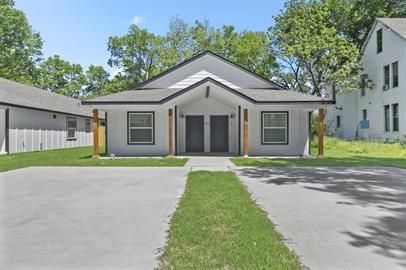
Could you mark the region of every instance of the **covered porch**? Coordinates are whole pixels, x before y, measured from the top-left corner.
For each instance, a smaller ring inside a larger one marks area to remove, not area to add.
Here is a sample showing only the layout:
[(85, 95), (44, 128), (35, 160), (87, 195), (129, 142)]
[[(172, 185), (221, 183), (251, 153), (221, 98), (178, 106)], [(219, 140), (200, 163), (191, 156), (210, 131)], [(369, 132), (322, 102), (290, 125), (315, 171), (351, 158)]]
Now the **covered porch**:
[[(118, 156), (171, 156), (175, 155), (230, 156), (306, 156), (310, 154), (310, 127), (311, 113), (319, 108), (319, 156), (323, 156), (324, 112), (324, 106), (319, 104), (303, 104), (255, 103), (244, 95), (237, 92), (213, 80), (208, 80), (179, 91), (173, 90), (176, 96), (164, 102), (157, 104), (148, 103), (126, 104), (110, 104), (94, 105), (94, 129), (98, 130), (98, 123), (97, 118), (99, 109), (107, 112), (106, 127), (106, 153)], [(145, 140), (137, 142), (132, 140), (138, 133), (144, 133)], [(94, 147), (94, 157), (99, 156), (98, 147)], [(273, 126), (272, 122), (279, 122), (279, 126)], [(95, 146), (99, 143), (95, 137)]]

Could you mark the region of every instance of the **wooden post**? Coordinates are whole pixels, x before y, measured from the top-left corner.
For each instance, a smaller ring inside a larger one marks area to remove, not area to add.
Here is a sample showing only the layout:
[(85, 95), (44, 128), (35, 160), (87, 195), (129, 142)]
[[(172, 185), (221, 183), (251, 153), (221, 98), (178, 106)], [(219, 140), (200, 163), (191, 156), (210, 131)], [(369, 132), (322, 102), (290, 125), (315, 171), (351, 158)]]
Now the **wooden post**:
[(248, 109), (244, 109), (244, 140), (243, 151), (243, 155), (244, 157), (248, 157)]
[(318, 123), (318, 157), (322, 157), (324, 154), (324, 141), (323, 143), (324, 135), (324, 118), (325, 110), (324, 108), (320, 108), (319, 110), (318, 117), (319, 122)]
[(93, 158), (99, 158), (99, 131), (98, 126), (99, 128), (98, 121), (98, 109), (93, 109)]
[(173, 146), (173, 111), (174, 110), (170, 109), (168, 111), (168, 146), (168, 154), (169, 156), (173, 156), (174, 155)]

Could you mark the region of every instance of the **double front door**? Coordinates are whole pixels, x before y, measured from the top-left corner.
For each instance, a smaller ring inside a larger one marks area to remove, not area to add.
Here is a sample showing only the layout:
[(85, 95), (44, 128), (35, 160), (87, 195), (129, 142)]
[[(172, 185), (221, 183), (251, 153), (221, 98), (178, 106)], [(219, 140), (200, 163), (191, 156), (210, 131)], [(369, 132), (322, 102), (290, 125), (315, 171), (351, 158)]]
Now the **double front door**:
[[(228, 115), (211, 115), (210, 118), (210, 152), (229, 152), (229, 132)], [(204, 152), (204, 116), (200, 115), (195, 115), (191, 116), (186, 116), (186, 152)]]

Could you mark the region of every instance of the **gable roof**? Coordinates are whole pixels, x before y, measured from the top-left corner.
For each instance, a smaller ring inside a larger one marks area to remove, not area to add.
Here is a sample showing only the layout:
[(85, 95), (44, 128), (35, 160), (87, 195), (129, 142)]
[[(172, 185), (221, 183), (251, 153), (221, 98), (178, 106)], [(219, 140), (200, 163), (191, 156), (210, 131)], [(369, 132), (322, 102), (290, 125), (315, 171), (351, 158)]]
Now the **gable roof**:
[(374, 23), (371, 28), (361, 50), (361, 53), (363, 53), (367, 45), (378, 22), (380, 22), (390, 29), (395, 33), (401, 37), (405, 39), (406, 39), (406, 18), (376, 18)]
[(206, 77), (206, 78), (198, 82), (183, 89), (154, 89), (134, 90), (130, 90), (110, 95), (99, 97), (81, 102), (85, 104), (162, 104), (205, 83), (210, 82), (254, 104), (272, 104), (309, 103), (334, 104), (334, 101), (324, 98), (316, 96), (288, 90), (268, 89), (233, 89), (218, 81), (210, 77)]
[(377, 18), (377, 20), (381, 21), (381, 22), (395, 32), (402, 37), (406, 39), (406, 18)]
[(219, 60), (235, 67), (238, 69), (243, 71), (250, 75), (255, 77), (261, 80), (266, 83), (272, 88), (281, 89), (285, 89), (284, 87), (261, 76), (251, 71), (246, 68), (239, 65), (219, 55), (210, 51), (206, 50), (184, 61), (153, 77), (137, 85), (132, 89), (134, 90), (141, 89), (143, 88), (150, 83), (176, 70), (192, 62), (205, 56), (209, 55)]
[(72, 115), (90, 117), (92, 116), (92, 110), (88, 107), (82, 106), (80, 100), (54, 93), (41, 89), (16, 82), (2, 78), (0, 78), (0, 105), (12, 106), (45, 111), (68, 114)]

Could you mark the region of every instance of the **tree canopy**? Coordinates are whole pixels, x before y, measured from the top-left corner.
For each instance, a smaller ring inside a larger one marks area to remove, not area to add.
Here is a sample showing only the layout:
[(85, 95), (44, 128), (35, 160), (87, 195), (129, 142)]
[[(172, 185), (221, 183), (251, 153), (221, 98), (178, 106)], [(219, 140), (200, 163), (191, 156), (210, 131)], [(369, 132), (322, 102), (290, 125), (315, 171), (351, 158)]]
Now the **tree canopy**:
[(14, 8), (14, 1), (8, 0), (0, 0), (0, 77), (9, 79), (28, 84), (33, 84), (37, 76), (37, 64), (40, 60), (42, 45), (42, 41), (40, 35), (31, 28), (24, 13), (21, 11)]
[(110, 57), (108, 63), (111, 67), (118, 68), (123, 71), (120, 75), (121, 80), (127, 80), (126, 85), (135, 85), (148, 79), (196, 54), (205, 50), (209, 50), (219, 54), (237, 63), (254, 72), (266, 77), (270, 77), (275, 66), (275, 60), (271, 53), (268, 34), (264, 32), (254, 32), (250, 31), (236, 32), (233, 26), (224, 26), (221, 28), (213, 28), (208, 21), (196, 21), (194, 25), (190, 26), (180, 18), (176, 17), (171, 20), (169, 24), (169, 31), (163, 36), (151, 34), (147, 29), (142, 29), (135, 25), (131, 25), (127, 34), (121, 36), (109, 37), (108, 48), (110, 52)]
[(279, 68), (279, 77), (284, 85), (288, 88), (312, 94), (321, 95), (325, 95), (330, 87), (352, 91), (358, 87), (360, 81), (361, 71), (360, 54), (355, 44), (351, 42), (344, 36), (339, 34), (337, 21), (332, 16), (332, 1), (319, 2), (314, 0), (292, 0), (287, 2), (285, 11), (275, 17), (275, 25), (269, 29), (273, 44), (274, 52), (278, 60)]

